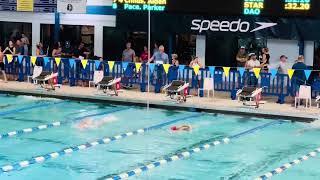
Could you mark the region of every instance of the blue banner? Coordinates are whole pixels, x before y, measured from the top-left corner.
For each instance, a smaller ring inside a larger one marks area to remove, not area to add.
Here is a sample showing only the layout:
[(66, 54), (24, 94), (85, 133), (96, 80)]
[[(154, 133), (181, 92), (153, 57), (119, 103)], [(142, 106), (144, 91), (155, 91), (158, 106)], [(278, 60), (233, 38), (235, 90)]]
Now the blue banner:
[(209, 69), (211, 77), (214, 77), (215, 70), (215, 66), (209, 66)]
[(308, 80), (311, 74), (312, 70), (304, 70), (305, 76), (306, 76), (306, 80)]
[(271, 76), (271, 80), (272, 80), (276, 77), (277, 73), (277, 69), (270, 69)]
[(185, 65), (179, 65), (179, 72), (182, 76), (183, 74), (183, 70), (185, 69)]
[(75, 59), (69, 59), (70, 67), (73, 68), (75, 64)]
[(155, 65), (154, 63), (150, 63), (149, 65), (149, 69), (151, 73), (154, 71)]
[(22, 55), (18, 55), (18, 60), (19, 64), (21, 64), (23, 60), (24, 56)]
[(127, 68), (129, 63), (127, 62), (122, 62), (122, 67), (124, 70), (125, 72)]
[(99, 69), (101, 62), (102, 61), (96, 60), (95, 61), (95, 65), (96, 69)]
[(50, 57), (43, 57), (44, 63), (45, 67), (50, 60)]
[(245, 70), (245, 68), (243, 67), (239, 67), (238, 70), (241, 77), (243, 77)]

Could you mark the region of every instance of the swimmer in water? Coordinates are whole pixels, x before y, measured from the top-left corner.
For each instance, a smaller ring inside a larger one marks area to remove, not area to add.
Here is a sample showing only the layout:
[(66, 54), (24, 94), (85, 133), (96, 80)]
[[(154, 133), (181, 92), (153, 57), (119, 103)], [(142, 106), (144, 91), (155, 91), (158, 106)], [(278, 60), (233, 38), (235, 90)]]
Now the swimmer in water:
[(90, 118), (86, 118), (81, 121), (81, 122), (76, 125), (77, 128), (80, 129), (92, 129), (97, 128), (107, 123), (109, 123), (117, 120), (118, 119), (114, 116), (107, 116), (99, 120), (94, 120)]
[(305, 132), (311, 131), (314, 130), (320, 130), (320, 120), (317, 120), (312, 122), (306, 125), (309, 127), (305, 128), (304, 128), (298, 131), (298, 133), (299, 135)]
[(176, 132), (179, 131), (191, 131), (192, 129), (193, 128), (189, 125), (183, 125), (179, 126), (174, 126), (170, 128), (171, 130)]

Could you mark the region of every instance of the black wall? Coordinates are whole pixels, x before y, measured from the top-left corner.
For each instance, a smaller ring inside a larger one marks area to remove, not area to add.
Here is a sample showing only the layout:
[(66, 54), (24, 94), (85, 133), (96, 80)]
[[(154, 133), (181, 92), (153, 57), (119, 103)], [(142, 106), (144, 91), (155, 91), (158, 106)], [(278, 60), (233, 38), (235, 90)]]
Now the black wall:
[[(235, 65), (235, 57), (239, 46), (238, 41), (240, 39), (272, 38), (279, 39), (302, 40), (308, 40), (315, 41), (320, 40), (320, 19), (312, 18), (307, 18), (291, 17), (287, 18), (281, 17), (267, 17), (245, 16), (203, 16), (192, 14), (187, 15), (181, 14), (158, 13), (152, 13), (151, 20), (151, 27), (152, 39), (156, 40), (160, 39), (166, 41), (171, 36), (184, 33), (195, 34), (199, 34), (198, 32), (191, 30), (191, 23), (193, 19), (228, 21), (235, 21), (241, 19), (241, 21), (248, 21), (251, 25), (251, 29), (258, 27), (258, 25), (254, 22), (270, 22), (277, 23), (279, 25), (252, 33), (248, 32), (247, 33), (235, 32), (214, 32), (210, 31), (202, 32), (201, 34), (206, 36), (206, 60), (208, 65), (231, 66)], [(148, 25), (147, 22), (147, 12), (135, 12), (119, 11), (117, 14), (117, 20), (116, 29), (119, 31), (142, 31), (147, 32)], [(122, 36), (120, 39), (124, 39)]]
[(208, 34), (206, 38), (206, 65), (223, 66), (234, 66), (235, 61), (235, 57), (237, 53), (238, 49), (238, 37), (233, 35), (229, 36), (215, 36), (211, 34)]

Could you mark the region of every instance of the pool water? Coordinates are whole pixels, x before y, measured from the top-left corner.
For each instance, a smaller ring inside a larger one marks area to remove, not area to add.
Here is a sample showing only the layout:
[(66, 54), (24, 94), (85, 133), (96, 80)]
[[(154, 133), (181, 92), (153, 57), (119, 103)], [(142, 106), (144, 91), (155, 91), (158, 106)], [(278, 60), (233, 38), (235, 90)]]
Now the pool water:
[[(131, 170), (168, 155), (177, 153), (184, 149), (189, 149), (209, 140), (221, 139), (267, 123), (273, 121), (267, 119), (229, 115), (155, 109), (148, 110), (142, 107), (113, 105), (23, 96), (0, 95), (0, 102), (0, 133), (2, 134), (21, 129), (35, 127), (57, 121), (65, 122), (60, 127), (52, 128), (8, 138), (0, 139), (0, 167), (12, 164), (38, 156), (62, 150), (69, 147), (83, 144), (105, 137), (109, 137), (164, 123), (170, 121), (180, 119), (178, 122), (157, 128), (151, 129), (143, 134), (134, 135), (106, 144), (95, 146), (37, 164), (15, 171), (0, 174), (0, 179), (17, 180), (41, 180), (46, 179), (51, 180), (62, 179), (89, 180), (107, 177)], [(228, 144), (220, 145), (192, 155), (190, 158), (172, 162), (143, 173), (139, 176), (132, 177), (132, 179), (219, 179), (252, 179), (310, 152), (320, 145), (317, 141), (320, 134), (320, 131), (312, 130), (299, 133), (303, 128), (308, 128), (307, 124), (286, 122), (281, 124), (270, 126), (232, 141)], [(316, 157), (302, 163), (290, 169), (279, 175), (274, 176), (274, 179), (317, 179), (320, 173), (318, 166), (320, 160)], [(83, 129), (76, 128), (81, 120), (91, 115), (93, 120), (98, 122), (107, 117), (116, 120), (95, 128)], [(191, 132), (171, 133), (170, 126), (188, 124), (194, 128)], [(35, 105), (39, 107), (27, 109)], [(108, 114), (106, 114), (115, 110), (119, 111)]]

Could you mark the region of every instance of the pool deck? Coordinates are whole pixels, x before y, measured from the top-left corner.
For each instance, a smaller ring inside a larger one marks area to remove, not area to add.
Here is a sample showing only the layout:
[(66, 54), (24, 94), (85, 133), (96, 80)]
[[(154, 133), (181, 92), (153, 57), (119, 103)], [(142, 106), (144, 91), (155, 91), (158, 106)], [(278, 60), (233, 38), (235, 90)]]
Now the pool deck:
[(95, 88), (81, 87), (71, 87), (66, 85), (56, 89), (56, 91), (47, 91), (39, 88), (31, 83), (10, 81), (9, 83), (0, 82), (0, 92), (5, 93), (24, 95), (30, 95), (52, 97), (66, 99), (89, 101), (95, 101), (107, 103), (111, 103), (129, 105), (134, 105), (145, 106), (149, 100), (150, 107), (158, 108), (193, 111), (200, 111), (216, 113), (221, 113), (245, 115), (255, 116), (273, 119), (287, 119), (295, 121), (308, 122), (315, 120), (320, 119), (320, 108), (316, 108), (315, 104), (310, 108), (306, 108), (303, 106), (296, 108), (289, 102), (293, 102), (293, 98), (287, 98), (287, 104), (276, 104), (276, 97), (264, 97), (265, 104), (261, 104), (260, 108), (256, 109), (253, 107), (243, 106), (241, 102), (230, 100), (230, 94), (222, 92), (215, 92), (215, 98), (200, 98), (195, 96), (188, 98), (186, 103), (182, 103), (178, 104), (172, 101), (162, 93), (156, 94), (154, 92), (146, 93), (139, 92), (138, 90), (124, 90), (118, 94), (120, 96), (107, 96), (100, 91), (98, 92)]

